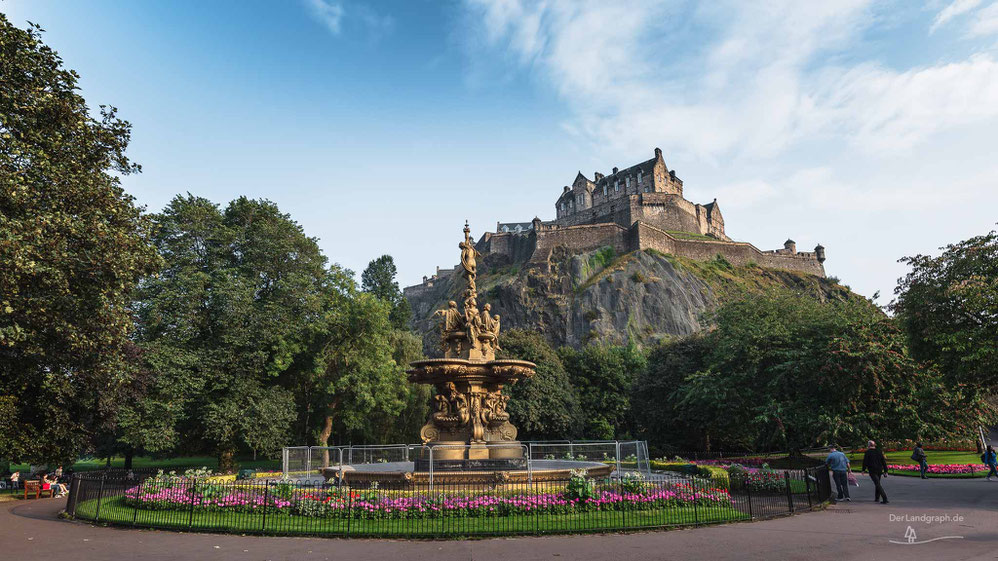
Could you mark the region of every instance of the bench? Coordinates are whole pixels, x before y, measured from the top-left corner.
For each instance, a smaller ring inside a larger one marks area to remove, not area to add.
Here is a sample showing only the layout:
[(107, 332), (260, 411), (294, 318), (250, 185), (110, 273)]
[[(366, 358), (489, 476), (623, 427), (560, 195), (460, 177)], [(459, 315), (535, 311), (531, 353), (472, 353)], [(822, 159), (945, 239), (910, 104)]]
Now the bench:
[(54, 486), (52, 486), (48, 489), (42, 489), (41, 481), (24, 481), (24, 499), (28, 499), (30, 493), (34, 493), (34, 498), (42, 498), (47, 491), (49, 494), (50, 498), (54, 497)]

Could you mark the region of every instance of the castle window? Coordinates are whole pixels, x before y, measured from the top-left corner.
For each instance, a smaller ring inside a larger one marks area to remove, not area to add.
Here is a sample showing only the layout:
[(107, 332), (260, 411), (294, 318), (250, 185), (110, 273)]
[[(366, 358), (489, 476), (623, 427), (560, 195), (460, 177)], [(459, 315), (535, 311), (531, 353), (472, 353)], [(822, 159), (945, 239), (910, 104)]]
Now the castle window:
[(614, 185), (614, 190), (615, 192), (619, 192), (619, 180), (615, 180)]
[(603, 196), (607, 196), (607, 186), (605, 183), (602, 188)]
[(625, 187), (629, 192), (630, 188), (630, 176), (627, 176), (625, 179)]
[[(639, 185), (641, 184), (642, 180), (642, 172), (640, 169), (637, 174), (637, 181)], [(646, 191), (644, 192), (647, 192), (647, 188)]]

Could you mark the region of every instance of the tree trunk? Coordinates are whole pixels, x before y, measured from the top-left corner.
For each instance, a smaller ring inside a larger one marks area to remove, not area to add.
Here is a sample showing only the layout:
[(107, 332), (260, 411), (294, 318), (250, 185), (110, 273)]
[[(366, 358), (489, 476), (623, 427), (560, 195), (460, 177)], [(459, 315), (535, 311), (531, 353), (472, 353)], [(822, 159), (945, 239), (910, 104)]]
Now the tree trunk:
[(235, 450), (231, 448), (227, 448), (220, 451), (218, 457), (218, 468), (221, 473), (233, 473), (238, 466), (237, 465), (234, 458)]
[(105, 468), (106, 469), (110, 469), (111, 465), (111, 455), (108, 455), (106, 459)]
[[(320, 446), (324, 447), (328, 447), (328, 442), (332, 432), (333, 422), (333, 415), (326, 415), (323, 427), (319, 435), (318, 441)], [(329, 453), (328, 449), (323, 449), (322, 456), (322, 467), (329, 467)]]
[(124, 457), (124, 469), (128, 470), (133, 468), (133, 464), (134, 448), (130, 447), (126, 451)]

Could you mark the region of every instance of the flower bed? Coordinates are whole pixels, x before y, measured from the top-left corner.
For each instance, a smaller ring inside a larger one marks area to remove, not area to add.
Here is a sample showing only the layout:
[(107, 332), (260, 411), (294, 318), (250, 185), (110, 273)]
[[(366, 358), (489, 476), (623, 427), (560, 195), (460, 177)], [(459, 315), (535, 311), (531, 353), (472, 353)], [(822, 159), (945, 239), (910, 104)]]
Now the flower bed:
[(125, 491), (125, 504), (141, 509), (250, 512), (258, 512), (266, 507), (269, 512), (315, 517), (366, 519), (508, 516), (524, 514), (569, 514), (577, 512), (610, 511), (628, 511), (690, 506), (731, 506), (731, 498), (727, 490), (715, 488), (694, 490), (689, 484), (680, 483), (660, 486), (650, 486), (631, 492), (620, 487), (602, 488), (587, 484), (582, 493), (573, 492), (570, 487), (560, 492), (459, 494), (425, 492), (413, 494), (388, 491), (359, 491), (271, 486), (248, 490), (243, 488), (175, 480), (166, 482), (152, 480)]
[[(973, 474), (976, 472), (986, 472), (990, 468), (983, 464), (946, 464), (942, 465), (934, 464), (929, 464), (926, 473), (931, 474), (947, 475), (966, 474)], [(887, 468), (891, 471), (906, 472), (912, 472), (916, 473), (920, 472), (920, 466), (916, 464), (889, 464)]]

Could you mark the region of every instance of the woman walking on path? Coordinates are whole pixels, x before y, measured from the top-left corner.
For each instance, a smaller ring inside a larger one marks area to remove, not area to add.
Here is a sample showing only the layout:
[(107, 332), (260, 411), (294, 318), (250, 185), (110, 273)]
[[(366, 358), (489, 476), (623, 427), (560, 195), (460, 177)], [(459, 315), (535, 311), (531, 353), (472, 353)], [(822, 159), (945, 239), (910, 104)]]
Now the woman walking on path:
[(875, 502), (882, 498), (882, 504), (888, 504), (887, 496), (881, 484), (881, 477), (886, 477), (888, 469), (886, 459), (881, 450), (877, 449), (874, 441), (870, 440), (866, 451), (864, 455), (862, 467), (862, 472), (868, 472), (875, 488)]
[(986, 478), (989, 482), (993, 476), (998, 477), (998, 458), (994, 449), (991, 445), (988, 445), (984, 455), (983, 454), (982, 459), (989, 470), (988, 474)]
[(919, 441), (916, 445), (911, 457), (911, 459), (918, 462), (920, 467), (920, 475), (921, 479), (927, 479), (926, 474), (928, 467), (927, 458), (922, 445)]

